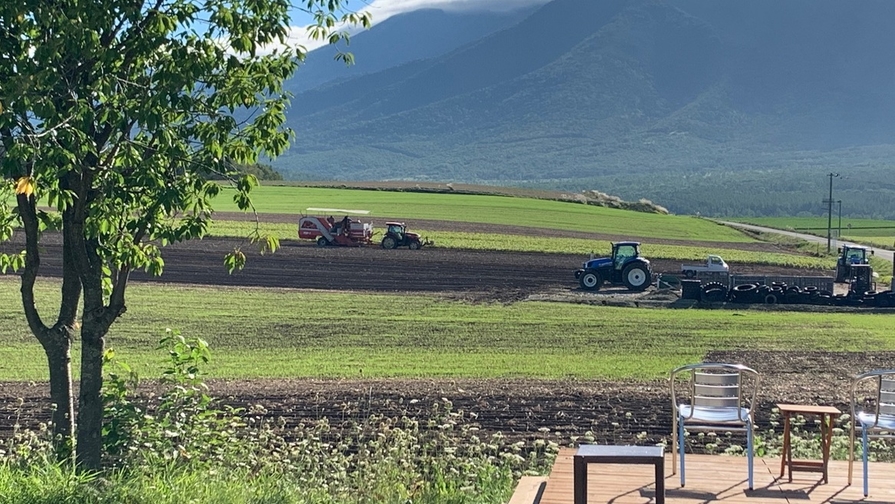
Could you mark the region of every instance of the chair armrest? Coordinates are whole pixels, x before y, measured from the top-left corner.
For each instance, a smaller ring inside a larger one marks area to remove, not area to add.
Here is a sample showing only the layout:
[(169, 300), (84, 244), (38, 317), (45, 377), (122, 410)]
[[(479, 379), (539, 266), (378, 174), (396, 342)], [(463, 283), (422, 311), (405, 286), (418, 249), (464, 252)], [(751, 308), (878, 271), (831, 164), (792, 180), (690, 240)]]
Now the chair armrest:
[(851, 390), (851, 404), (852, 426), (853, 430), (856, 426), (858, 421), (857, 414), (857, 390), (860, 384), (866, 381), (874, 379), (878, 381), (876, 389), (877, 397), (877, 405), (874, 417), (874, 423), (868, 428), (876, 428), (879, 422), (880, 410), (880, 400), (882, 388), (882, 380), (884, 376), (895, 375), (895, 370), (887, 369), (877, 369), (857, 375), (854, 379)]

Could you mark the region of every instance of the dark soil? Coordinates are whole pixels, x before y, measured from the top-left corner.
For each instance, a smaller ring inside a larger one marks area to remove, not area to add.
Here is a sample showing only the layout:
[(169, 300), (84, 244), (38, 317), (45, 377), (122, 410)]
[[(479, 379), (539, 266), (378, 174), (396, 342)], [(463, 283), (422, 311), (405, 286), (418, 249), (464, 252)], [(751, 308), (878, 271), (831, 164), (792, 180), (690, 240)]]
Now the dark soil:
[[(633, 442), (637, 434), (645, 432), (648, 439), (657, 440), (670, 432), (671, 415), (667, 382), (633, 382), (530, 380), (292, 380), (218, 381), (211, 383), (213, 393), (232, 405), (262, 404), (272, 416), (282, 416), (291, 424), (325, 417), (334, 422), (377, 414), (428, 417), (435, 404), (449, 399), (455, 410), (464, 410), (487, 432), (500, 431), (509, 436), (525, 439), (546, 437), (564, 443), (591, 430), (601, 442)], [(531, 253), (503, 253), (427, 248), (417, 251), (368, 248), (317, 248), (313, 243), (285, 240), (277, 253), (261, 256), (251, 252), (246, 270), (230, 275), (224, 269), (222, 255), (240, 245), (248, 253), (251, 246), (233, 240), (209, 238), (165, 248), (165, 275), (159, 280), (135, 272), (132, 281), (385, 292), (429, 292), (473, 300), (511, 302), (550, 292), (580, 293), (572, 273), (585, 258), (578, 255)], [(767, 425), (774, 402), (831, 404), (847, 411), (848, 377), (871, 368), (895, 366), (895, 353), (866, 355), (858, 353), (806, 352), (729, 352), (708, 354), (704, 360), (736, 362), (750, 365), (762, 374), (759, 422)], [(48, 389), (46, 384), (0, 383), (0, 431), (9, 431), (17, 424), (32, 426), (49, 418)], [(505, 227), (414, 220), (413, 226), (435, 230), (448, 229), (483, 232), (524, 232)], [(59, 275), (59, 240), (50, 235), (44, 241), (43, 275)], [(737, 265), (737, 274), (800, 274), (795, 270), (754, 265)], [(621, 237), (541, 229), (538, 234), (615, 240)], [(679, 263), (672, 261), (654, 261), (656, 272), (678, 272)], [(748, 248), (775, 251), (777, 246), (756, 244)], [(264, 216), (265, 220), (295, 220), (294, 216)]]
[[(378, 247), (318, 247), (310, 240), (282, 240), (280, 249), (274, 254), (259, 255), (255, 246), (239, 240), (213, 237), (168, 246), (164, 248), (165, 270), (163, 277), (152, 277), (138, 271), (131, 274), (132, 281), (217, 285), (361, 291), (457, 293), (483, 299), (507, 301), (518, 300), (536, 293), (579, 290), (573, 274), (588, 256), (581, 254), (555, 254), (531, 252), (501, 252), (449, 249), (434, 247), (413, 251), (405, 249), (385, 250)], [(488, 233), (532, 233), (531, 228), (509, 228), (504, 226), (433, 221), (415, 221), (414, 225), (436, 230), (461, 230)], [(61, 237), (48, 233), (42, 240), (42, 275), (57, 276), (61, 274)], [(797, 269), (738, 263), (735, 274), (797, 274)], [(224, 266), (223, 256), (238, 247), (249, 256), (245, 269), (229, 274)], [(625, 237), (546, 229), (537, 231), (539, 235), (546, 236), (617, 240)], [(680, 261), (651, 260), (656, 273), (680, 273)], [(265, 222), (295, 222), (295, 215), (262, 215)], [(757, 243), (744, 245), (749, 249), (778, 251), (778, 245)], [(227, 214), (217, 216), (223, 219), (249, 218), (244, 214)], [(705, 243), (707, 247), (732, 247), (731, 243)], [(806, 270), (805, 274), (820, 275), (817, 270)], [(660, 240), (643, 240), (656, 243)]]
[[(479, 380), (337, 380), (291, 379), (287, 380), (216, 381), (210, 383), (212, 394), (233, 406), (263, 405), (269, 417), (283, 417), (289, 426), (326, 418), (334, 426), (348, 420), (361, 420), (375, 414), (426, 419), (449, 400), (454, 411), (461, 411), (486, 434), (498, 431), (513, 439), (526, 440), (545, 438), (563, 444), (591, 432), (600, 443), (631, 443), (640, 435), (646, 434), (645, 442), (659, 442), (671, 432), (670, 394), (667, 381), (635, 382), (505, 379)], [(706, 356), (706, 361), (735, 362), (752, 366), (761, 373), (757, 421), (761, 429), (770, 427), (771, 411), (775, 403), (823, 404), (836, 406), (844, 413), (849, 411), (849, 378), (872, 367), (893, 367), (895, 353), (777, 352), (748, 351), (744, 352), (715, 352)], [(49, 418), (46, 384), (0, 383), (0, 431), (9, 431), (16, 422), (29, 427)]]

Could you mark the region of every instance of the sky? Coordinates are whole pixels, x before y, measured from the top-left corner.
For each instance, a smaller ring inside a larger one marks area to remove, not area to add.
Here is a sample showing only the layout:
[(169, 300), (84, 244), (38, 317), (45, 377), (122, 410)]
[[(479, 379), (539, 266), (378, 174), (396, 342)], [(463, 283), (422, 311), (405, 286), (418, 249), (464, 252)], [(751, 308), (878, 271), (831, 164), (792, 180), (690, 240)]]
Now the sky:
[[(347, 8), (353, 11), (364, 11), (371, 14), (374, 25), (394, 15), (424, 8), (436, 8), (448, 11), (505, 11), (527, 6), (545, 4), (549, 0), (348, 0), (346, 4)], [(310, 40), (307, 36), (305, 27), (312, 19), (309, 14), (302, 12), (298, 9), (294, 9), (292, 13), (293, 25), (290, 43), (303, 45), (307, 50), (311, 50), (322, 45), (322, 43)]]

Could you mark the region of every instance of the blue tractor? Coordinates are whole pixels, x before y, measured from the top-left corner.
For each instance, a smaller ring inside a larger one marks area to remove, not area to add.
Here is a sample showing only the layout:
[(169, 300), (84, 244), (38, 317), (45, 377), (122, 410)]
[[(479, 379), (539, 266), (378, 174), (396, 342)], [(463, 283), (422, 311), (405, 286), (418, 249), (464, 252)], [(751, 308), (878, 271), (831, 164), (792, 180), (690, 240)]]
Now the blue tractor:
[(583, 290), (596, 291), (606, 282), (615, 285), (623, 285), (628, 289), (634, 291), (642, 291), (650, 286), (652, 278), (652, 271), (649, 261), (640, 255), (640, 242), (625, 242), (612, 243), (612, 256), (587, 260), (581, 268), (575, 272), (575, 277)]

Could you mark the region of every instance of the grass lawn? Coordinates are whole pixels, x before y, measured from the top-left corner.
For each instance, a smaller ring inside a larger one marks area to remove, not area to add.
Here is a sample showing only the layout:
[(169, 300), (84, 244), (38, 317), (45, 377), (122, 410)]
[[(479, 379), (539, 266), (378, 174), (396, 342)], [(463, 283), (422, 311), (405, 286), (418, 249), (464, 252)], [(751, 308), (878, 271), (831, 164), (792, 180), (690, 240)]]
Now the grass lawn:
[[(895, 348), (895, 334), (891, 330), (891, 316), (870, 314), (767, 312), (744, 310), (678, 310), (621, 308), (541, 302), (474, 304), (421, 295), (412, 296), (307, 292), (292, 290), (215, 288), (136, 284), (129, 287), (128, 312), (113, 327), (107, 340), (119, 358), (147, 377), (159, 376), (163, 357), (155, 347), (167, 327), (207, 339), (214, 353), (209, 372), (219, 378), (296, 377), (570, 377), (615, 379), (663, 377), (675, 365), (697, 361), (709, 350), (738, 349), (791, 350), (818, 348), (834, 351), (865, 351)], [(28, 330), (21, 312), (16, 277), (1, 277), (0, 300), (7, 308), (0, 316), (0, 380), (47, 380), (44, 352)], [(39, 283), (38, 304), (54, 310), (58, 302), (58, 285)]]

